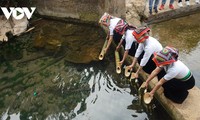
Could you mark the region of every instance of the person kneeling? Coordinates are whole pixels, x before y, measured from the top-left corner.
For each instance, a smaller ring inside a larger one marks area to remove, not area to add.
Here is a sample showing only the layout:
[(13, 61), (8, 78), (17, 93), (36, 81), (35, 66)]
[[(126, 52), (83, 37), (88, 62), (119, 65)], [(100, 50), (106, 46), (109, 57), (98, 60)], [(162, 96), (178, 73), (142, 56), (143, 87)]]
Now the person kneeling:
[(166, 73), (159, 81), (151, 91), (150, 94), (153, 97), (154, 94), (162, 85), (164, 89), (164, 94), (166, 97), (174, 102), (178, 103), (182, 103), (187, 97), (188, 93), (188, 90), (194, 87), (195, 85), (195, 80), (191, 72), (187, 66), (182, 62), (179, 60), (178, 59), (178, 50), (175, 48), (167, 46), (162, 50), (160, 52), (154, 53), (153, 61), (154, 61), (157, 67), (152, 72), (149, 76), (146, 81), (146, 86), (147, 88), (149, 83), (163, 68), (166, 72)]

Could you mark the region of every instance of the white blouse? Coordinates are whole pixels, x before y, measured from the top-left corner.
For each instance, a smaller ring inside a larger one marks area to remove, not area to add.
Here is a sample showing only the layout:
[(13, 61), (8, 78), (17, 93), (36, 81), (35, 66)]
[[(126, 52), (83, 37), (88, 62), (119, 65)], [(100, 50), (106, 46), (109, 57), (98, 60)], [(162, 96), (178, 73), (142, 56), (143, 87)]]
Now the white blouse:
[(131, 49), (131, 47), (134, 41), (135, 43), (136, 41), (136, 40), (134, 36), (132, 34), (134, 30), (129, 30), (129, 28), (123, 36), (122, 39), (125, 39), (126, 43), (125, 46), (125, 50), (127, 50)]
[(152, 56), (154, 52), (158, 52), (162, 50), (163, 48), (161, 44), (160, 45), (159, 41), (154, 38), (150, 36), (148, 36), (150, 37), (143, 42), (144, 43), (139, 43), (138, 50), (137, 48), (135, 56), (137, 59), (144, 50), (144, 54), (142, 60), (141, 58), (140, 66), (145, 66), (150, 58), (151, 56), (151, 54)]
[(174, 78), (179, 79), (181, 79), (185, 77), (186, 75), (187, 77), (187, 75), (190, 71), (188, 67), (182, 62), (179, 60), (177, 60), (177, 61), (169, 65), (165, 66), (163, 66), (165, 71), (166, 71), (166, 75), (164, 77), (165, 80), (170, 80)]
[(116, 17), (112, 19), (110, 19), (109, 32), (110, 30), (110, 36), (113, 35), (114, 35), (114, 30), (117, 24), (121, 19), (122, 18), (118, 18)]

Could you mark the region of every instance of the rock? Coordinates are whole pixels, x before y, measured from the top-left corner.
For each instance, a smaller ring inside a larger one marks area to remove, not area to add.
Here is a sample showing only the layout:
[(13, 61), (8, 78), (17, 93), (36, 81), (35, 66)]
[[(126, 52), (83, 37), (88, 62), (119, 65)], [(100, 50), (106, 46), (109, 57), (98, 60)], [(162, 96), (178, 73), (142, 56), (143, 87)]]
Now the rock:
[(26, 17), (23, 18), (19, 20), (14, 20), (16, 19), (12, 18), (8, 20), (2, 15), (1, 17), (0, 15), (0, 41), (8, 41), (9, 38), (8, 37), (6, 34), (6, 33), (11, 32), (15, 37), (15, 35), (18, 36), (22, 33), (24, 33), (26, 30), (28, 25), (28, 21)]
[(27, 30), (28, 22), (27, 18), (25, 17), (19, 20), (15, 20), (17, 19), (12, 18), (13, 25), (12, 30), (13, 28), (13, 35), (16, 36), (14, 35), (18, 36), (22, 33), (26, 31)]

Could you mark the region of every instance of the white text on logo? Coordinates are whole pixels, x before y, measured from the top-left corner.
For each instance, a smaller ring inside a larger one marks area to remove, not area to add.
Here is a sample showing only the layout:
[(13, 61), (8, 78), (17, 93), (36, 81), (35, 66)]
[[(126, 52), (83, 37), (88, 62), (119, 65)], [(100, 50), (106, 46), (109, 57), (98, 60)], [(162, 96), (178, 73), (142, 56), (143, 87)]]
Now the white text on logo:
[(6, 7), (1, 7), (1, 9), (3, 12), (6, 18), (9, 19), (12, 13), (13, 18), (17, 19), (18, 20), (23, 18), (25, 14), (27, 18), (30, 19), (36, 8), (37, 7), (31, 7), (31, 11), (28, 11), (30, 10), (26, 7), (21, 7), (23, 8), (18, 7), (14, 8), (15, 7), (9, 7), (10, 11), (10, 13)]

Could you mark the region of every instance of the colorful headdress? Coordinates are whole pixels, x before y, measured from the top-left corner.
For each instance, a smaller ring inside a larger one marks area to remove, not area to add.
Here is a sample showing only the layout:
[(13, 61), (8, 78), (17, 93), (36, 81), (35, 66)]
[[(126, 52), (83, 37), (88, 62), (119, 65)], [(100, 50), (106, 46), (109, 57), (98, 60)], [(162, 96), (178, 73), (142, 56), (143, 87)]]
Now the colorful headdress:
[(176, 61), (177, 61), (178, 57), (178, 51), (177, 49), (172, 47), (166, 46), (164, 49), (159, 52), (155, 53), (154, 52), (154, 56), (152, 60), (155, 62), (156, 66), (159, 66), (157, 67), (167, 65), (172, 63)]
[(149, 36), (145, 33), (148, 33), (150, 30), (150, 28), (146, 27), (139, 27), (141, 28), (137, 28), (133, 31), (132, 35), (134, 36), (138, 43), (140, 43), (147, 39), (148, 39)]
[(116, 25), (114, 30), (121, 35), (123, 35), (125, 31), (126, 31), (128, 26), (129, 26), (127, 22), (126, 21), (121, 19), (117, 24), (118, 25)]
[(100, 17), (99, 24), (101, 24), (107, 26), (109, 26), (110, 22), (110, 20), (112, 17), (112, 16), (105, 12), (101, 18)]

